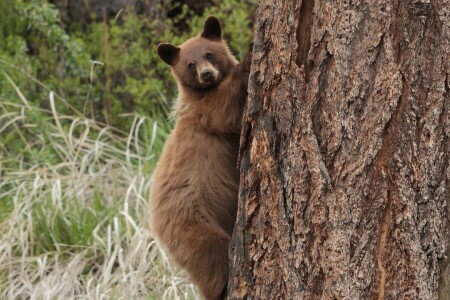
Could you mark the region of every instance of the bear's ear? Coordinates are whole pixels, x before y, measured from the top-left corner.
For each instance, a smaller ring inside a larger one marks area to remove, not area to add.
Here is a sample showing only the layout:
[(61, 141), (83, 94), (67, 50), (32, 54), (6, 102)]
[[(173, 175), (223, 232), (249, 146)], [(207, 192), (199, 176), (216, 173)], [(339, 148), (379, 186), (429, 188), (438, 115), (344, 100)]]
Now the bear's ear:
[(172, 66), (175, 62), (177, 57), (178, 57), (180, 50), (180, 48), (168, 43), (162, 43), (157, 46), (157, 51), (160, 58), (166, 63)]
[(201, 37), (211, 40), (221, 40), (221, 26), (219, 21), (216, 17), (212, 16), (209, 16), (205, 22), (203, 31), (201, 35)]

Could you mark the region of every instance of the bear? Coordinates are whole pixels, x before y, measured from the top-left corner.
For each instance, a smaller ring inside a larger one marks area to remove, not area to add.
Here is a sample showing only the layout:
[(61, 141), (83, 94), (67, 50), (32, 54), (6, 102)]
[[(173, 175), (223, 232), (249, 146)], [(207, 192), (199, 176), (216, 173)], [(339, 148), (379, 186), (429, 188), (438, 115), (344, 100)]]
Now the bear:
[(191, 280), (195, 283), (204, 299), (209, 300), (223, 299), (227, 292), (230, 241), (236, 219), (238, 198), (239, 172), (237, 166), (240, 134), (243, 110), (246, 100), (252, 48), (240, 64), (222, 38), (222, 28), (218, 19), (213, 16), (206, 19), (202, 32), (179, 46), (165, 43), (157, 45), (157, 52), (160, 58), (170, 66), (173, 75), (176, 80), (179, 94), (174, 111), (176, 123), (165, 144), (153, 175), (150, 194), (150, 227), (155, 238), (172, 260), (187, 272)]

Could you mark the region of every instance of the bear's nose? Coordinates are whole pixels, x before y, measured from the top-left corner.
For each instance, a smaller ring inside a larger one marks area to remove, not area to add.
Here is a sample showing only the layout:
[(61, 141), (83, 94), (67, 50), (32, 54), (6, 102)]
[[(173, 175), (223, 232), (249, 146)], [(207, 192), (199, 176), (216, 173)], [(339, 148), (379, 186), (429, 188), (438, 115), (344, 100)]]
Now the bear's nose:
[(212, 81), (213, 77), (212, 71), (208, 70), (205, 70), (201, 72), (201, 78), (206, 82)]

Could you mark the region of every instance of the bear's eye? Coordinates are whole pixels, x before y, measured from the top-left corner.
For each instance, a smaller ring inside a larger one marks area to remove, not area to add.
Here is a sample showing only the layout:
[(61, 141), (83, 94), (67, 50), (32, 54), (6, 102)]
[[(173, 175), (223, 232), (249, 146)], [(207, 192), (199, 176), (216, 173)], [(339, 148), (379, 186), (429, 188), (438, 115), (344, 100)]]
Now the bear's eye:
[(212, 59), (213, 61), (214, 57), (213, 53), (209, 53), (209, 52), (205, 54), (206, 59), (211, 61)]
[(194, 69), (195, 68), (195, 64), (194, 63), (190, 63), (188, 66), (189, 69)]

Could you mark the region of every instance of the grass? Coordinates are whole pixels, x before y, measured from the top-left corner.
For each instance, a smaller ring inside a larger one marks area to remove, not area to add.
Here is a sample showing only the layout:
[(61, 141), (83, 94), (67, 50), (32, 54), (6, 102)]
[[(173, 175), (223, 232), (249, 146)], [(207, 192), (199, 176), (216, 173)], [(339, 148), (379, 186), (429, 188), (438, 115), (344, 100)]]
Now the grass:
[(151, 174), (171, 125), (136, 115), (130, 133), (125, 133), (85, 117), (76, 111), (70, 115), (58, 113), (58, 107), (66, 106), (64, 100), (49, 92), (49, 110), (33, 107), (13, 81), (9, 78), (12, 88), (16, 91), (17, 99), (0, 99), (0, 299), (198, 299), (197, 293), (184, 274), (171, 267), (165, 254), (155, 242), (147, 226), (149, 217), (147, 203), (148, 192), (151, 187)]

